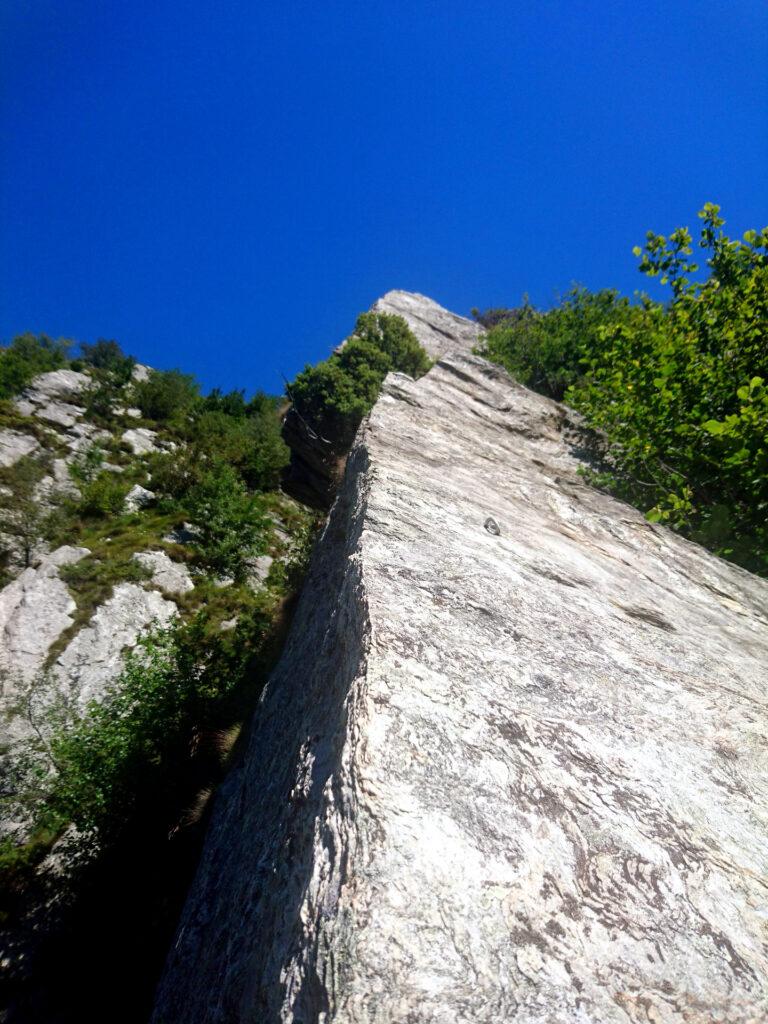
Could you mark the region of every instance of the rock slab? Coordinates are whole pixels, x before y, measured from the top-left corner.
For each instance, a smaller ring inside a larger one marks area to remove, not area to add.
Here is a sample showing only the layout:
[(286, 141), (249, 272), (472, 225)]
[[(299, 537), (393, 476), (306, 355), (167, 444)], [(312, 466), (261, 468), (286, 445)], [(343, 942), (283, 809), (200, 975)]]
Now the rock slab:
[(578, 474), (583, 446), (579, 421), (563, 407), (525, 390), (483, 359), (462, 353), (445, 357), (418, 383), (394, 374), (354, 446), (343, 485), (317, 549), (286, 649), (257, 712), (246, 753), (218, 793), (206, 848), (160, 987), (153, 1024), (352, 1024), (509, 1022), (520, 1024), (753, 1024), (768, 1019), (768, 759), (767, 744), (768, 584), (647, 521), (635, 510), (586, 486)]

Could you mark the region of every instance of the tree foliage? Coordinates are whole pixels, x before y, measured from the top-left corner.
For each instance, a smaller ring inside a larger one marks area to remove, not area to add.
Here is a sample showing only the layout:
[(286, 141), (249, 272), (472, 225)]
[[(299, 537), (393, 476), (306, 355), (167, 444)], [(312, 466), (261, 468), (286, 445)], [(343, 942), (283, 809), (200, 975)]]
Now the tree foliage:
[(290, 395), (299, 414), (321, 432), (342, 445), (349, 444), (362, 418), (374, 404), (386, 374), (392, 371), (399, 371), (416, 378), (424, 374), (431, 366), (428, 357), (402, 317), (383, 313), (367, 312), (358, 317), (354, 332), (342, 347), (329, 358), (313, 367), (307, 366), (290, 385)]
[(0, 399), (13, 397), (23, 390), (37, 374), (62, 368), (65, 364), (69, 343), (62, 340), (55, 341), (44, 334), (38, 336), (28, 333), (15, 337), (10, 345), (0, 349)]
[(241, 478), (231, 466), (223, 462), (215, 462), (188, 492), (186, 506), (199, 534), (194, 546), (206, 567), (214, 572), (229, 576), (238, 581), (247, 576), (248, 560), (266, 550), (269, 521), (258, 498), (249, 494)]
[(718, 206), (708, 203), (699, 214), (702, 224), (698, 243), (708, 272), (700, 278), (691, 231), (680, 227), (668, 237), (649, 232), (644, 247), (635, 249), (642, 272), (669, 286), (672, 296), (667, 307), (644, 298), (635, 305), (611, 292), (574, 291), (559, 307), (546, 313), (533, 312), (511, 327), (502, 323), (488, 334), (488, 354), (525, 382), (548, 395), (565, 400), (584, 414), (590, 424), (604, 432), (611, 446), (611, 470), (592, 479), (645, 510), (649, 519), (665, 523), (754, 571), (768, 573), (768, 229), (746, 232), (742, 241), (730, 239), (724, 232)]
[(145, 418), (161, 421), (168, 421), (173, 417), (186, 412), (192, 408), (199, 396), (199, 387), (193, 376), (183, 373), (176, 369), (165, 371), (152, 370), (146, 380), (138, 382), (134, 385), (133, 399)]

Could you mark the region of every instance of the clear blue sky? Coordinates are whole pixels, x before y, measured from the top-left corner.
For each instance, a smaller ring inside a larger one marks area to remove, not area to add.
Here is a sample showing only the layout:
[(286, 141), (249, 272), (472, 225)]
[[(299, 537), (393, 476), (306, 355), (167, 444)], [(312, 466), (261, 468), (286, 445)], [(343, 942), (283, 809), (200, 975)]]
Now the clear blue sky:
[(356, 314), (391, 287), (424, 292), (456, 311), (518, 302), (524, 292), (544, 306), (573, 282), (632, 291), (643, 285), (630, 250), (651, 229), (667, 232), (679, 224), (695, 225), (695, 213), (706, 200), (719, 202), (734, 233), (768, 223), (768, 7), (763, 0), (574, 0), (530, 2), (467, 0), (259, 0), (131, 0), (4, 0), (0, 19), (0, 340), (29, 329), (85, 341), (114, 337), (143, 362), (195, 372), (205, 385), (281, 391), (281, 377), (323, 357), (352, 327)]

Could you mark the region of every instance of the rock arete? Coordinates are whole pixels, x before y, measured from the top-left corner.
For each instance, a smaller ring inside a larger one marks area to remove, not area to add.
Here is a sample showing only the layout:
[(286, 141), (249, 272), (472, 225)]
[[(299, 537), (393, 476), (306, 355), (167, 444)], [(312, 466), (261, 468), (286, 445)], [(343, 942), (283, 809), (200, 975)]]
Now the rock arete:
[(528, 391), (483, 360), (465, 352), (446, 356), (419, 382), (393, 374), (352, 450), (343, 484), (315, 555), (286, 649), (258, 710), (246, 752), (217, 795), (207, 845), (158, 993), (154, 1024), (350, 1024), (512, 1022), (519, 1024), (753, 1024), (768, 1019), (768, 759), (766, 751), (768, 584), (716, 558), (584, 483), (577, 472), (582, 449), (578, 419), (565, 408)]

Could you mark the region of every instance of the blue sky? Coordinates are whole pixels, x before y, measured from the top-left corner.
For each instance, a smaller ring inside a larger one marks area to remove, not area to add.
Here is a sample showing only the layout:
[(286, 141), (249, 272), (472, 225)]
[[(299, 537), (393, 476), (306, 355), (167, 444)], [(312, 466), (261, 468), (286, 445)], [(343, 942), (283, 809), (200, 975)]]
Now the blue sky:
[(0, 11), (0, 340), (29, 329), (86, 341), (113, 337), (145, 363), (194, 371), (206, 385), (280, 391), (282, 378), (325, 356), (377, 296), (394, 287), (424, 292), (456, 311), (518, 302), (525, 291), (536, 304), (548, 305), (573, 282), (631, 292), (644, 284), (630, 252), (649, 228), (665, 232), (680, 224), (695, 225), (695, 212), (708, 200), (719, 202), (733, 233), (768, 223), (768, 6), (761, 0), (503, 2), (410, 0), (227, 2), (6, 0)]

